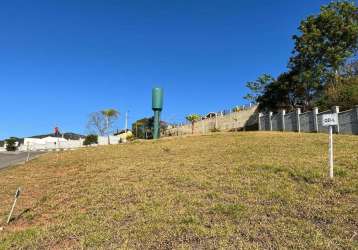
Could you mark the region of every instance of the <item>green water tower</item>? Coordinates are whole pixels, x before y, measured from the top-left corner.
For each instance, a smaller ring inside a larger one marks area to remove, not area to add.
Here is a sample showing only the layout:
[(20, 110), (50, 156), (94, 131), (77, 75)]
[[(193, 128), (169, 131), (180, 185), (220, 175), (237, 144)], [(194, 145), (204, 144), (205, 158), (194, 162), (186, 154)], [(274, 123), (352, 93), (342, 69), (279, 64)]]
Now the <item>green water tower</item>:
[(152, 108), (154, 112), (154, 122), (153, 135), (153, 139), (159, 139), (160, 135), (160, 114), (163, 108), (163, 89), (161, 88), (153, 88), (152, 93)]

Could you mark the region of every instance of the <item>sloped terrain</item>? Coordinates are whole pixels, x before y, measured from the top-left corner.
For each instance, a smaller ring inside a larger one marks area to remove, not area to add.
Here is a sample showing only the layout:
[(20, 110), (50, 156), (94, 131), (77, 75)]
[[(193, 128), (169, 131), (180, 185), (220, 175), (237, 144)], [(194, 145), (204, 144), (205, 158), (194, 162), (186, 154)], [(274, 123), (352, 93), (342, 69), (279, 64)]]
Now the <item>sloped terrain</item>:
[[(59, 249), (95, 248), (110, 249), (126, 248), (133, 249), (212, 248), (238, 249), (254, 248), (351, 249), (358, 248), (358, 136), (335, 136), (335, 180), (327, 180), (327, 146), (328, 136), (324, 134), (245, 132), (239, 133), (220, 133), (204, 136), (192, 136), (181, 138), (170, 138), (157, 141), (133, 142), (126, 145), (117, 145), (46, 154), (24, 165), (0, 171), (0, 216), (3, 229), (0, 233), (0, 248)], [(14, 219), (9, 226), (4, 224), (13, 200), (14, 192), (19, 185), (23, 190), (14, 213)]]

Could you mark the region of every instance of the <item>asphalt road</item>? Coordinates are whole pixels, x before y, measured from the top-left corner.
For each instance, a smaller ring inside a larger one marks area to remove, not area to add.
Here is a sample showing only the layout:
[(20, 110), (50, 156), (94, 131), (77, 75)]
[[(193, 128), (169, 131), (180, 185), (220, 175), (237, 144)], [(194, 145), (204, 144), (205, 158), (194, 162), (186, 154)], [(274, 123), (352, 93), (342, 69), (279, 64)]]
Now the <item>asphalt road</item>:
[[(25, 162), (27, 158), (27, 152), (0, 152), (0, 169), (6, 168), (7, 167)], [(43, 154), (43, 152), (31, 152), (30, 155), (30, 159), (32, 159), (41, 154)]]

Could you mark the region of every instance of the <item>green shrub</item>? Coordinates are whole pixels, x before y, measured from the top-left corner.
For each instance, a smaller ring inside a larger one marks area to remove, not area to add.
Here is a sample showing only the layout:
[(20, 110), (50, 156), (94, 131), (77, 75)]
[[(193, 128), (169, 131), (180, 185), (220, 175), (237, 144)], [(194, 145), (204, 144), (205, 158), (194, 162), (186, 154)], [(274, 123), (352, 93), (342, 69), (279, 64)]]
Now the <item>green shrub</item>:
[(134, 136), (131, 132), (131, 134), (128, 134), (126, 138), (129, 142), (130, 141), (134, 140)]
[(322, 98), (318, 100), (316, 104), (320, 109), (324, 110), (329, 109), (333, 106), (340, 106), (340, 110), (344, 110), (351, 109), (353, 105), (358, 104), (358, 76), (354, 77), (343, 79), (338, 83), (333, 85), (334, 84), (327, 85), (324, 90)]
[(85, 141), (84, 139), (83, 145), (87, 145), (96, 144), (98, 143), (98, 136), (96, 135), (91, 134), (91, 135), (86, 136)]
[(16, 146), (16, 142), (17, 142), (16, 138), (12, 137), (11, 137), (5, 141), (6, 143), (6, 150), (9, 151), (16, 151), (17, 147)]

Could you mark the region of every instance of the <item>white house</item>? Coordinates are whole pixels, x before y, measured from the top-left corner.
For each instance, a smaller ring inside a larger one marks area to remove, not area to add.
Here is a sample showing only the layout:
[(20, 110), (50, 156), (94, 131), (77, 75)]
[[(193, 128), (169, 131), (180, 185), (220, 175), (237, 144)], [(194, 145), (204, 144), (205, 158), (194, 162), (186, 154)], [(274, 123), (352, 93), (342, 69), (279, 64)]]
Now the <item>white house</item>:
[(33, 151), (40, 150), (62, 149), (75, 148), (82, 147), (83, 143), (83, 139), (75, 140), (68, 140), (64, 138), (47, 136), (49, 137), (41, 138), (24, 138), (24, 144), (19, 147), (20, 152), (21, 151), (25, 151), (29, 150)]

